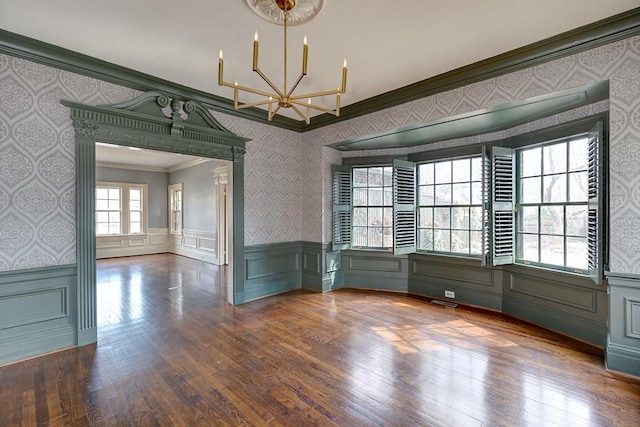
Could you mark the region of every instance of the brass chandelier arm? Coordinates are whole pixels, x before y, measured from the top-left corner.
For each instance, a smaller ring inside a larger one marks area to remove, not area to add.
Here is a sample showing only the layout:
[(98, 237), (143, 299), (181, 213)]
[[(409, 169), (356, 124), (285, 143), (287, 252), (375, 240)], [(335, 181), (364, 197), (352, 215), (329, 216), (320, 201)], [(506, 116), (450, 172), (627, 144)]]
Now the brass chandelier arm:
[(338, 108), (337, 106), (335, 110), (323, 107), (318, 105), (312, 104), (307, 103), (296, 100), (292, 100), (292, 104), (298, 105), (300, 106), (309, 108), (327, 113), (334, 114), (332, 115), (336, 115), (338, 109), (339, 111), (339, 106)]
[(221, 86), (224, 86), (229, 87), (234, 89), (268, 97), (277, 98), (281, 95), (271, 93), (269, 92), (240, 85), (233, 83), (226, 82), (222, 82)]
[(306, 73), (301, 73), (300, 75), (289, 91), (287, 92), (287, 96), (290, 97), (291, 97), (291, 95), (297, 87), (298, 85), (301, 81), (306, 75)]
[(264, 105), (275, 104), (279, 102), (278, 98), (274, 98), (272, 99), (266, 100), (253, 102), (249, 103), (243, 103), (238, 105), (236, 109), (240, 109), (252, 107)]
[(276, 95), (282, 98), (286, 95), (278, 88), (277, 87), (258, 67), (255, 67), (253, 71), (255, 71), (272, 89), (279, 95)]
[(312, 98), (325, 96), (334, 95), (339, 95), (343, 93), (340, 89), (336, 89), (338, 90), (325, 91), (306, 94), (304, 94), (293, 96), (290, 97), (291, 100), (296, 100), (308, 98)]

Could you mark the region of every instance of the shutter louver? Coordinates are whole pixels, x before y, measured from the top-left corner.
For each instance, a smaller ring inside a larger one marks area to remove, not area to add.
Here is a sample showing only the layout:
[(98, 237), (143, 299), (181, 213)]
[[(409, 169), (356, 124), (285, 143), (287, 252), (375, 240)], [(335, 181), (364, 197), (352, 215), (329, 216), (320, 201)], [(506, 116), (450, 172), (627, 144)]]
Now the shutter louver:
[(514, 150), (501, 147), (494, 147), (492, 150), (493, 180), (493, 221), (492, 225), (493, 235), (493, 254), (492, 252), (493, 265), (500, 265), (509, 264), (514, 262), (515, 239), (515, 224), (514, 217), (515, 195), (515, 159)]
[(332, 165), (332, 228), (333, 236), (332, 247), (333, 251), (350, 248), (351, 243), (351, 224), (352, 220), (351, 205), (351, 185), (351, 170), (350, 166)]
[(602, 190), (602, 129), (600, 121), (589, 133), (588, 150), (588, 212), (587, 235), (588, 257), (588, 271), (589, 275), (594, 282), (598, 284), (602, 284), (603, 264), (603, 247), (602, 243), (603, 229), (602, 231), (603, 224), (601, 215), (602, 209), (602, 203), (600, 195)]
[(416, 168), (414, 163), (406, 161), (394, 160), (393, 165), (393, 191), (394, 227), (393, 231), (394, 235), (394, 242), (393, 249), (395, 255), (414, 253), (416, 248)]

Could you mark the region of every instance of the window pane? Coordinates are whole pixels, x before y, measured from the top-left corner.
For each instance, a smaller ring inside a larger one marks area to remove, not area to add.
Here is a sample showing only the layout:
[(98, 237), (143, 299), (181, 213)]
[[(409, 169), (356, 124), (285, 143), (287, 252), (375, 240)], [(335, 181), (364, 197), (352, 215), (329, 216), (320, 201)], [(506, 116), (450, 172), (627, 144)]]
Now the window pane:
[(141, 210), (141, 208), (140, 201), (133, 200), (131, 201), (129, 206), (130, 210), (134, 210), (137, 211)]
[(521, 176), (526, 177), (541, 175), (541, 148), (536, 148), (525, 150), (521, 152), (521, 163), (520, 161)]
[(444, 184), (440, 185), (435, 185), (435, 199), (436, 205), (451, 205), (451, 184)]
[(120, 209), (120, 205), (119, 200), (109, 200), (108, 205), (108, 209), (111, 210), (118, 210)]
[(585, 272), (588, 268), (588, 255), (587, 238), (578, 238), (568, 237), (567, 240), (567, 267), (585, 270)]
[(471, 231), (470, 234), (470, 253), (473, 254), (481, 255), (482, 253), (482, 242), (483, 238), (482, 233), (481, 231)]
[(354, 246), (367, 246), (367, 228), (365, 227), (354, 227), (353, 230), (353, 242)]
[(572, 236), (578, 236), (587, 237), (587, 213), (588, 211), (586, 206), (566, 206), (566, 217), (567, 227), (566, 234)]
[(552, 202), (565, 202), (567, 198), (566, 185), (566, 179), (567, 175), (561, 175), (543, 176), (543, 202), (549, 203)]
[(393, 184), (393, 168), (391, 167), (385, 167), (383, 168), (384, 172), (384, 186), (389, 186), (390, 188)]
[(130, 199), (131, 201), (136, 200), (141, 200), (141, 190), (139, 189), (130, 189)]
[(109, 217), (108, 221), (112, 223), (119, 223), (120, 221), (120, 213), (118, 212), (109, 212)]
[(136, 223), (138, 222), (134, 223), (131, 223), (130, 226), (130, 233), (139, 233), (141, 232), (141, 228), (140, 223)]
[(379, 187), (383, 186), (383, 168), (381, 167), (370, 167), (372, 168), (368, 168), (368, 185), (370, 186), (374, 186)]
[(435, 190), (433, 185), (426, 185), (424, 186), (420, 186), (419, 189), (420, 193), (419, 194), (419, 201), (420, 205), (434, 205), (434, 192)]
[(96, 233), (101, 235), (104, 234), (108, 234), (109, 230), (109, 227), (107, 223), (98, 223), (96, 227)]
[(140, 212), (130, 212), (130, 221), (133, 222), (139, 222), (141, 221), (141, 217)]
[(587, 189), (588, 183), (588, 172), (578, 172), (569, 174), (569, 201), (575, 202), (584, 201), (588, 201)]
[(97, 188), (96, 191), (96, 198), (99, 199), (108, 199), (108, 189), (104, 188)]
[(119, 200), (120, 196), (120, 190), (116, 188), (112, 188), (108, 189), (108, 195), (109, 199)]
[(419, 211), (419, 227), (426, 227), (431, 228), (433, 225), (433, 208), (420, 208)]
[(368, 224), (366, 225), (373, 226), (382, 226), (383, 224), (383, 212), (382, 208), (369, 208), (368, 211)]
[(452, 182), (461, 182), (470, 181), (471, 175), (471, 168), (470, 159), (466, 159), (456, 160), (452, 161), (452, 169), (453, 173)]
[(429, 229), (420, 229), (418, 235), (418, 249), (427, 250), (433, 250), (433, 230)]
[(564, 266), (564, 236), (548, 236), (542, 235), (540, 238), (541, 251), (540, 258), (540, 262), (547, 264)]
[(445, 208), (434, 208), (434, 213), (435, 218), (434, 228), (450, 228), (450, 222), (451, 216), (449, 207)]
[(452, 178), (451, 173), (451, 161), (441, 162), (435, 163), (435, 184), (442, 183), (450, 183)]
[(108, 210), (108, 201), (104, 200), (96, 200), (96, 210)]
[(356, 206), (366, 206), (367, 204), (367, 189), (365, 188), (354, 188), (353, 191), (353, 205)]
[(418, 171), (419, 185), (434, 184), (434, 166), (433, 162), (428, 164), (422, 164), (418, 166)]
[(470, 183), (460, 183), (452, 185), (452, 204), (456, 205), (457, 204), (462, 204), (466, 205), (470, 204), (471, 194), (471, 190)]
[(363, 227), (367, 225), (367, 208), (353, 208), (353, 225), (357, 227)]
[(578, 140), (574, 140), (570, 142), (569, 150), (570, 150), (569, 164), (569, 168), (571, 171), (582, 170), (586, 170), (588, 166), (588, 138), (583, 138)]
[(393, 237), (392, 228), (385, 227), (383, 230), (383, 242), (382, 246), (385, 247), (392, 247), (393, 245)]
[(475, 157), (471, 159), (472, 167), (471, 181), (481, 181), (482, 179), (482, 159), (479, 157)]
[(120, 232), (120, 227), (119, 223), (110, 223), (109, 226), (109, 234), (119, 234)]
[(378, 188), (369, 188), (368, 193), (368, 204), (371, 206), (381, 206), (383, 203), (383, 191), (382, 187)]
[(97, 212), (96, 214), (96, 218), (97, 222), (104, 222), (104, 223), (108, 222), (109, 218), (109, 216), (108, 212)]
[(450, 230), (434, 230), (434, 251), (450, 252), (451, 250), (450, 234)]
[(471, 190), (472, 191), (471, 198), (471, 204), (481, 205), (482, 203), (482, 184), (479, 182), (475, 183), (472, 183)]
[(367, 185), (367, 169), (365, 168), (354, 168), (353, 171), (353, 186), (356, 187), (366, 187)]
[(558, 144), (550, 145), (543, 147), (543, 173), (548, 174), (566, 172), (567, 168), (567, 143), (560, 143)]
[(393, 224), (393, 208), (383, 208), (383, 225), (391, 230), (392, 230)]
[(532, 233), (539, 233), (538, 224), (538, 206), (533, 206), (531, 207), (521, 207), (519, 215), (520, 216), (519, 227), (519, 231), (523, 232)]
[(520, 251), (520, 256), (523, 260), (533, 262), (539, 262), (538, 253), (538, 235), (521, 234), (518, 236)]
[(384, 199), (383, 204), (386, 205), (393, 205), (393, 195), (392, 188), (390, 187), (385, 187), (384, 190)]
[(469, 207), (452, 207), (451, 210), (451, 219), (452, 221), (451, 228), (459, 230), (464, 229), (469, 230)]
[(469, 253), (469, 232), (461, 230), (453, 230), (452, 232), (451, 251), (458, 253)]
[(382, 247), (383, 245), (383, 232), (381, 227), (372, 227), (368, 228), (368, 246), (375, 247)]
[(555, 235), (563, 234), (564, 230), (564, 206), (540, 206), (540, 232), (544, 234), (557, 234)]
[(540, 177), (536, 177), (530, 178), (521, 179), (521, 193), (520, 198), (522, 203), (540, 203), (541, 199), (541, 181)]
[(473, 230), (481, 230), (483, 222), (482, 217), (482, 208), (480, 207), (471, 207), (470, 210), (470, 229)]

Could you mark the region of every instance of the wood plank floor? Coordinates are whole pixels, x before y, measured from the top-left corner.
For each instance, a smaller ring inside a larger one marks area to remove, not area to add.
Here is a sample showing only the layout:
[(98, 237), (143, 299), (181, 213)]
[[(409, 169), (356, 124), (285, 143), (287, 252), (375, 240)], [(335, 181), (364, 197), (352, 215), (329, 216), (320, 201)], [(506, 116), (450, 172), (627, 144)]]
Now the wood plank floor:
[(640, 426), (640, 380), (604, 371), (601, 351), (508, 317), (465, 308), (452, 309), (403, 295), (349, 290), (320, 294), (296, 291), (233, 307), (224, 302), (224, 285), (218, 267), (170, 254), (98, 261), (99, 344), (63, 351), (0, 368), (0, 426), (122, 425), (199, 426), (279, 425), (286, 426), (328, 425), (357, 426)]

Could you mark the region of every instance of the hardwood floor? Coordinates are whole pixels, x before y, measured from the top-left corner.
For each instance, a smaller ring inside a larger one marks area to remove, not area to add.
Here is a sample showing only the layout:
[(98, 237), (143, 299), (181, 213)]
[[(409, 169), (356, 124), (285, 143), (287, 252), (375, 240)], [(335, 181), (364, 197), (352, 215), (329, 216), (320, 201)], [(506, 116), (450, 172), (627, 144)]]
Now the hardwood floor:
[(640, 380), (604, 371), (601, 352), (567, 338), (508, 317), (461, 307), (453, 309), (404, 295), (347, 290), (323, 294), (296, 291), (232, 307), (225, 303), (223, 282), (218, 267), (170, 254), (98, 261), (98, 294), (99, 344), (63, 351), (0, 368), (0, 426), (122, 425), (229, 426), (247, 425), (432, 426), (640, 426)]

